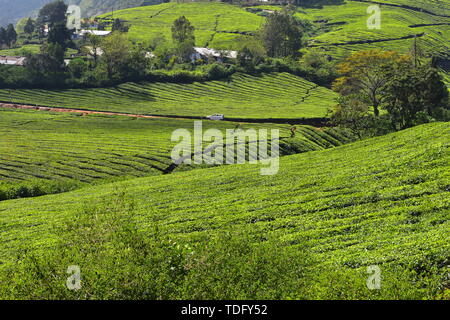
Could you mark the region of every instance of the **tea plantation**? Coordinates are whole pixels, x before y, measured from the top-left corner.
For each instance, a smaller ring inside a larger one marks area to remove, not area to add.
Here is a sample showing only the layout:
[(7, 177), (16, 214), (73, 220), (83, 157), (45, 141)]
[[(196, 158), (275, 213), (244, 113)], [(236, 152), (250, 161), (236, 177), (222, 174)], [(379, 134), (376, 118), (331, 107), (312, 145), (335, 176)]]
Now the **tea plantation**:
[(22, 89), (12, 90), (0, 89), (0, 101), (11, 101), (18, 103), (106, 111), (122, 112), (138, 114), (192, 116), (204, 117), (216, 113), (222, 113), (228, 118), (254, 118), (261, 119), (280, 118), (287, 119), (325, 117), (329, 108), (335, 105), (336, 94), (327, 88), (321, 87), (302, 78), (286, 73), (277, 73), (254, 76), (239, 73), (233, 75), (230, 80), (199, 82), (188, 84), (180, 84), (159, 82), (155, 83), (127, 83), (108, 88), (69, 89), (64, 90)]
[[(91, 115), (51, 113), (19, 110), (15, 111), (0, 109), (0, 199), (38, 195), (65, 191), (91, 183), (98, 183), (113, 180), (162, 174), (172, 163), (171, 152), (177, 142), (171, 142), (172, 132), (180, 127), (193, 131), (194, 120), (147, 118), (139, 118), (120, 116)], [(290, 126), (270, 124), (239, 124), (240, 129), (279, 129), (281, 140), (280, 146), (282, 155), (334, 147), (350, 141), (353, 137), (341, 130), (331, 129), (320, 130), (307, 126), (298, 126), (296, 138), (290, 138)], [(204, 130), (214, 128), (222, 130), (225, 137), (225, 129), (234, 129), (238, 123), (226, 122), (203, 121)], [(190, 168), (183, 165), (179, 170), (185, 170)]]
[[(313, 258), (315, 268), (322, 270), (321, 278), (339, 272), (340, 276), (333, 278), (333, 287), (327, 281), (310, 295), (320, 297), (322, 290), (329, 290), (328, 299), (336, 286), (342, 297), (352, 297), (356, 289), (346, 282), (346, 275), (371, 265), (379, 265), (382, 269), (394, 265), (421, 272), (421, 277), (431, 277), (431, 272), (444, 271), (450, 260), (450, 199), (449, 195), (450, 177), (450, 160), (449, 145), (450, 127), (448, 123), (434, 123), (419, 126), (396, 133), (352, 143), (332, 149), (282, 157), (280, 165), (280, 172), (273, 176), (261, 176), (257, 165), (237, 165), (175, 173), (171, 175), (142, 178), (95, 187), (90, 187), (62, 194), (0, 202), (0, 224), (2, 228), (0, 260), (5, 269), (17, 259), (15, 252), (23, 247), (50, 252), (56, 238), (53, 230), (89, 205), (105, 201), (112, 203), (115, 190), (122, 190), (134, 199), (133, 209), (141, 232), (145, 232), (157, 220), (159, 229), (172, 240), (189, 246), (206, 235), (216, 235), (236, 230), (252, 236), (255, 243), (265, 243), (275, 251), (277, 242), (294, 250), (307, 251)], [(397, 290), (395, 298), (406, 298), (410, 292)], [(88, 273), (90, 264), (77, 261)], [(318, 284), (306, 282), (302, 286), (313, 286)], [(376, 298), (378, 293), (370, 293), (368, 297)], [(361, 278), (359, 286), (364, 285), (366, 278)], [(63, 273), (67, 266), (60, 266)]]

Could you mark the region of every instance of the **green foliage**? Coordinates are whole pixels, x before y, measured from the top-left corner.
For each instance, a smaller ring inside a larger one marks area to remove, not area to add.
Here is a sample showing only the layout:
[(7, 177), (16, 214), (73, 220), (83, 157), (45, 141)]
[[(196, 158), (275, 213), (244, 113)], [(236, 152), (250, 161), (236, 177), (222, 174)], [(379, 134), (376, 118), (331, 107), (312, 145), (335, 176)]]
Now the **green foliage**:
[(419, 124), (429, 122), (435, 120), (449, 120), (448, 116), (450, 112), (449, 97), (448, 91), (437, 69), (433, 68), (428, 65), (413, 67), (407, 67), (400, 65), (388, 74), (388, 80), (384, 88), (385, 99), (384, 106), (390, 114), (392, 124), (395, 129), (404, 129)]
[(112, 26), (111, 30), (114, 32), (114, 31), (123, 32), (128, 32), (129, 28), (129, 26), (124, 23), (124, 22), (119, 19), (115, 19)]
[(37, 20), (38, 24), (42, 27), (44, 24), (48, 24), (51, 27), (56, 24), (66, 24), (66, 18), (67, 6), (64, 2), (60, 0), (56, 0), (45, 5), (40, 9)]
[(16, 32), (13, 24), (9, 24), (6, 29), (5, 34), (4, 43), (10, 48), (17, 40), (17, 34)]
[[(29, 200), (13, 200), (0, 203), (3, 245), (0, 254), (3, 264), (0, 270), (1, 296), (6, 298), (125, 299), (181, 299), (186, 298), (237, 299), (428, 299), (445, 297), (448, 284), (449, 243), (449, 207), (448, 194), (449, 182), (448, 123), (434, 123), (328, 150), (281, 158), (279, 175), (267, 177), (260, 175), (258, 166), (240, 165), (179, 173), (164, 176), (139, 179)], [(365, 286), (368, 275), (365, 268), (370, 265), (378, 265), (382, 269), (382, 290), (368, 290)], [(68, 265), (80, 265), (82, 288), (77, 292), (65, 288)], [(116, 192), (126, 187), (130, 199)]]
[[(159, 230), (157, 223), (153, 222), (148, 231), (141, 233), (134, 208), (135, 204), (122, 192), (118, 192), (113, 201), (106, 200), (99, 205), (87, 206), (74, 216), (67, 220), (64, 227), (55, 234), (60, 239), (55, 249), (48, 252), (37, 253), (21, 251), (17, 266), (3, 272), (0, 278), (0, 294), (2, 298), (41, 299), (175, 299), (183, 298), (200, 299), (278, 299), (295, 295), (302, 283), (309, 259), (301, 250), (289, 251), (283, 246), (275, 244), (254, 245), (251, 238), (243, 234), (229, 232), (200, 241), (179, 243), (172, 240)], [(81, 264), (81, 289), (77, 291), (69, 291), (65, 286), (68, 276), (66, 272), (67, 267), (76, 263)]]
[(302, 47), (302, 43), (303, 31), (298, 20), (289, 12), (286, 10), (281, 11), (277, 11), (269, 15), (266, 22), (262, 28), (261, 33), (261, 37), (265, 47), (268, 56), (276, 58), (292, 56), (298, 56), (300, 48)]
[(119, 32), (115, 32), (110, 36), (102, 39), (101, 43), (101, 47), (103, 51), (102, 60), (100, 60), (104, 63), (107, 73), (108, 79), (114, 80), (120, 80), (127, 71), (126, 68), (129, 58), (130, 43), (125, 35)]
[(48, 35), (48, 42), (58, 44), (62, 47), (64, 51), (69, 47), (73, 46), (73, 44), (71, 40), (71, 37), (72, 31), (67, 29), (66, 25), (65, 23), (61, 23), (57, 22), (59, 23), (54, 23), (52, 27), (50, 29)]
[(123, 10), (115, 11), (113, 18), (111, 13), (104, 14), (98, 17), (106, 22), (111, 22), (117, 18), (127, 21), (131, 25), (128, 33), (131, 40), (143, 42), (162, 34), (166, 39), (171, 39), (173, 22), (181, 16), (185, 16), (194, 28), (195, 45), (199, 47), (208, 47), (218, 49), (235, 49), (241, 46), (240, 37), (245, 34), (252, 34), (257, 31), (264, 19), (254, 14), (247, 12), (240, 7), (218, 2), (206, 2), (178, 3), (170, 2), (157, 5), (147, 6)]
[(29, 34), (27, 35), (31, 36), (35, 30), (35, 21), (30, 18), (28, 18), (24, 27), (24, 33)]
[[(0, 111), (0, 133), (3, 138), (0, 147), (0, 157), (2, 182), (0, 200), (59, 192), (80, 185), (102, 183), (129, 178), (159, 175), (173, 163), (169, 155), (176, 143), (171, 141), (171, 133), (181, 127), (193, 129), (193, 120), (145, 118), (137, 118), (118, 116), (41, 113), (33, 111)], [(281, 138), (280, 151), (282, 155), (323, 149), (338, 146), (353, 140), (353, 136), (347, 136), (345, 132), (330, 130), (320, 131), (308, 126), (298, 126), (298, 133), (295, 139), (289, 139), (289, 126), (272, 124), (242, 124), (242, 129), (252, 128), (257, 129), (279, 129)], [(227, 122), (202, 121), (204, 129), (219, 128), (225, 136), (225, 130), (235, 128), (237, 123)], [(185, 166), (183, 170), (191, 169), (197, 166)]]
[[(113, 87), (56, 90), (34, 89), (22, 89), (12, 90), (12, 100), (16, 103), (33, 104), (93, 110), (124, 112), (140, 114), (194, 116), (204, 117), (214, 113), (221, 113), (230, 118), (254, 118), (263, 119), (278, 118), (289, 119), (325, 117), (328, 109), (332, 107), (335, 103), (336, 94), (327, 88), (318, 86), (302, 78), (286, 73), (261, 74), (252, 76), (240, 73), (236, 73), (231, 76), (233, 70), (228, 71), (229, 79), (208, 81), (208, 68), (218, 68), (205, 66), (204, 71), (182, 71), (177, 70), (162, 72), (154, 72), (146, 78), (155, 82), (126, 83)], [(10, 101), (10, 90), (0, 88), (0, 100)], [(98, 76), (105, 76), (105, 71)], [(220, 67), (222, 73), (224, 69)], [(270, 67), (269, 71), (274, 70)]]

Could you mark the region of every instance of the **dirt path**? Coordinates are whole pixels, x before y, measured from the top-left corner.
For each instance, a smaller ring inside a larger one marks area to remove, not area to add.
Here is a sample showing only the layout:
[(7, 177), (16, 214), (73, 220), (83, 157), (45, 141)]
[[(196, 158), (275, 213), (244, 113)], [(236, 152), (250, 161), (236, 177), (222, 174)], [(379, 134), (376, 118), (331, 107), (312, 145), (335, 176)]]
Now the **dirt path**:
[[(196, 116), (160, 115), (148, 115), (113, 112), (91, 110), (67, 108), (56, 107), (38, 106), (0, 102), (0, 108), (19, 109), (23, 109), (52, 112), (75, 113), (86, 115), (92, 114), (120, 116), (124, 116), (138, 118), (155, 118), (168, 119), (191, 120), (208, 120), (206, 117)], [(270, 123), (298, 125), (309, 125), (317, 127), (329, 126), (327, 118), (265, 118), (267, 119), (259, 118), (230, 118), (226, 117), (222, 121), (245, 124), (254, 123)]]
[(19, 109), (23, 109), (43, 111), (56, 112), (76, 113), (80, 113), (84, 115), (94, 114), (111, 115), (116, 115), (132, 117), (143, 118), (170, 118), (168, 117), (148, 115), (131, 114), (125, 113), (110, 112), (100, 111), (94, 111), (78, 109), (63, 108), (36, 106), (17, 104), (0, 103), (0, 107), (6, 108)]

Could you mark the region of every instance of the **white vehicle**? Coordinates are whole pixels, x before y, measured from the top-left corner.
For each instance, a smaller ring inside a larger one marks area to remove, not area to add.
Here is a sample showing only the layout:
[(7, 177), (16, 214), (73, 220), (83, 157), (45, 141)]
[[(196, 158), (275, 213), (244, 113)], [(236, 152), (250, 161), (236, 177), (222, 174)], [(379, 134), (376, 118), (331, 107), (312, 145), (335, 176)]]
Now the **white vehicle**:
[(224, 119), (224, 115), (222, 114), (213, 114), (215, 115), (210, 115), (206, 117), (207, 119), (212, 120), (222, 120)]

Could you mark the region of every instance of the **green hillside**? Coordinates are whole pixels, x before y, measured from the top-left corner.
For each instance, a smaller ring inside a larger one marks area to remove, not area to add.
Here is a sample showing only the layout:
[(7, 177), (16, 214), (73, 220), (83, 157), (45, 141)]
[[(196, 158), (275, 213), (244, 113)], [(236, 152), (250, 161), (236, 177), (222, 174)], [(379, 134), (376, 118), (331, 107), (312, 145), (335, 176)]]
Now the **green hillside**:
[(70, 218), (89, 204), (93, 205), (112, 196), (114, 190), (126, 188), (126, 193), (134, 198), (139, 224), (143, 231), (154, 220), (159, 221), (159, 228), (173, 240), (187, 243), (204, 235), (220, 234), (229, 230), (236, 230), (253, 235), (262, 240), (269, 238), (299, 249), (307, 249), (325, 270), (356, 268), (372, 265), (386, 266), (396, 264), (420, 268), (432, 265), (444, 267), (450, 258), (450, 209), (449, 185), (450, 179), (450, 161), (449, 145), (450, 127), (448, 123), (434, 123), (420, 126), (397, 133), (353, 143), (333, 149), (283, 157), (280, 164), (280, 172), (273, 176), (261, 176), (257, 165), (238, 165), (176, 173), (172, 175), (138, 179), (56, 195), (0, 202), (0, 224), (3, 230), (1, 240), (0, 259), (4, 266), (14, 261), (15, 251), (23, 245), (48, 250), (54, 239), (52, 230), (65, 219)]
[[(381, 6), (381, 29), (368, 30), (367, 25), (367, 20), (369, 16), (366, 12), (368, 4), (354, 1), (347, 1), (345, 5), (333, 6), (325, 6), (321, 9), (308, 9), (297, 16), (315, 21), (326, 20), (322, 26), (327, 32), (314, 37), (312, 45), (322, 48), (337, 57), (342, 57), (352, 51), (356, 51), (377, 48), (381, 48), (389, 50), (396, 50), (402, 52), (408, 52), (412, 45), (412, 39), (401, 39), (419, 34), (421, 44), (425, 53), (448, 57), (450, 50), (450, 29), (449, 18), (392, 6)], [(355, 41), (369, 42), (367, 43), (351, 44)]]
[[(118, 18), (125, 21), (132, 26), (129, 31), (130, 37), (141, 41), (150, 39), (156, 36), (163, 35), (167, 40), (171, 40), (171, 27), (173, 23), (179, 16), (183, 15), (191, 21), (195, 28), (195, 34), (197, 46), (221, 49), (231, 49), (240, 47), (239, 42), (240, 34), (244, 33), (254, 33), (263, 22), (264, 18), (248, 12), (237, 6), (216, 2), (180, 3), (171, 2), (159, 5), (127, 9), (114, 12), (114, 18)], [(112, 20), (112, 13), (99, 16), (107, 20)]]
[[(10, 111), (6, 109), (0, 109), (0, 194), (0, 200), (17, 196), (37, 195), (44, 193), (58, 192), (88, 184), (113, 180), (162, 174), (172, 164), (171, 151), (178, 142), (171, 142), (171, 133), (178, 128), (193, 129), (193, 120), (174, 119), (140, 118), (117, 116), (50, 113), (30, 111)], [(281, 155), (322, 149), (340, 145), (352, 139), (344, 133), (334, 129), (319, 130), (308, 126), (299, 126), (296, 138), (290, 138), (290, 125), (260, 124), (241, 124), (240, 129), (255, 128), (279, 129), (281, 140)], [(222, 130), (225, 136), (225, 129), (234, 129), (238, 123), (226, 122), (203, 121), (204, 130), (214, 128)], [(184, 166), (183, 170), (190, 169)]]
[[(106, 88), (73, 89), (61, 90), (19, 89), (12, 91), (13, 102), (20, 103), (83, 109), (132, 113), (139, 114), (162, 115), (196, 116), (205, 117), (214, 113), (221, 113), (230, 118), (256, 118), (260, 119), (279, 118), (285, 119), (325, 117), (329, 108), (335, 105), (336, 94), (330, 90), (316, 85), (299, 77), (286, 73), (252, 76), (244, 74), (235, 74), (228, 80), (201, 82), (196, 82), (191, 84), (157, 83), (125, 83), (116, 87)], [(10, 101), (10, 90), (0, 90), (0, 101)]]
[[(336, 58), (340, 59), (355, 51), (379, 48), (407, 53), (412, 46), (413, 38), (417, 36), (424, 54), (434, 54), (447, 62), (450, 57), (450, 25), (449, 21), (450, 1), (406, 1), (402, 0), (370, 1), (355, 1), (349, 0), (340, 5), (328, 5), (318, 8), (298, 8), (297, 17), (314, 22), (317, 28), (316, 34), (309, 39), (309, 47), (318, 47)], [(114, 18), (124, 19), (131, 27), (129, 34), (131, 38), (140, 41), (145, 41), (162, 34), (169, 40), (171, 39), (170, 30), (173, 21), (181, 15), (185, 15), (192, 23), (196, 29), (195, 33), (197, 46), (221, 49), (240, 49), (242, 34), (253, 35), (264, 22), (264, 18), (257, 13), (249, 13), (246, 8), (220, 3), (169, 3), (153, 6), (133, 8), (114, 12)], [(368, 5), (381, 4), (381, 29), (370, 30), (367, 26), (368, 15), (367, 11)], [(252, 8), (259, 10), (279, 10), (281, 6), (271, 6), (263, 5)], [(100, 16), (108, 21), (113, 17), (110, 13)], [(449, 72), (447, 65), (444, 70), (444, 75)]]

